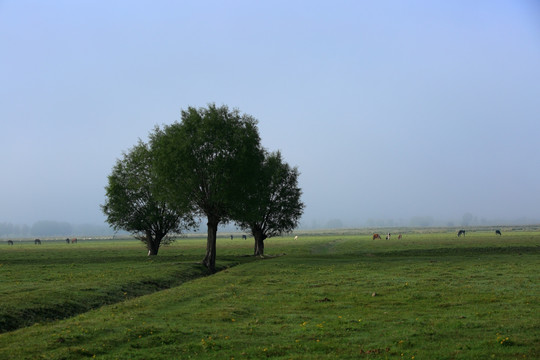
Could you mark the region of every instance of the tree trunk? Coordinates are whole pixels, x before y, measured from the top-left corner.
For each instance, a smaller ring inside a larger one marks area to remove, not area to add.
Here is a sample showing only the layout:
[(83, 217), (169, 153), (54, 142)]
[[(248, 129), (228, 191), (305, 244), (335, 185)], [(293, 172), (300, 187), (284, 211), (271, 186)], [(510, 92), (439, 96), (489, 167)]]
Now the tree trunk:
[(207, 244), (206, 255), (202, 263), (213, 273), (215, 272), (216, 250), (216, 245), (217, 229), (219, 220), (213, 219), (209, 217), (207, 225)]
[(151, 241), (148, 246), (148, 256), (153, 256), (158, 254), (158, 250), (159, 248), (160, 247), (156, 246), (154, 241)]
[(252, 231), (255, 241), (254, 250), (254, 255), (257, 256), (264, 256), (264, 241), (266, 237), (262, 231), (258, 230), (254, 231)]
[(148, 255), (149, 256), (157, 255), (158, 253), (159, 248), (161, 240), (157, 234), (154, 238), (151, 233), (152, 232), (147, 231), (146, 238), (147, 236), (146, 245), (147, 243)]

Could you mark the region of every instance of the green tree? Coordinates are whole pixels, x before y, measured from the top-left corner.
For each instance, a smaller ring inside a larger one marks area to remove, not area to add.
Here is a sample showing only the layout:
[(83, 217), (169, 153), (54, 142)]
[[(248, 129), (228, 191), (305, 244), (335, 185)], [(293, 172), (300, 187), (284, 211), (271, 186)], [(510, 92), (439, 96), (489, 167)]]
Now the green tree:
[(291, 168), (283, 159), (279, 151), (266, 156), (259, 172), (253, 175), (257, 177), (258, 184), (250, 201), (246, 203), (248, 208), (244, 212), (247, 216), (237, 221), (238, 225), (243, 229), (251, 232), (255, 240), (254, 255), (264, 256), (264, 239), (290, 232), (297, 226), (305, 206), (301, 200), (302, 191), (298, 186), (299, 173), (297, 167)]
[(160, 245), (171, 242), (170, 233), (179, 233), (194, 225), (189, 209), (177, 207), (173, 209), (157, 196), (157, 184), (152, 152), (148, 145), (139, 140), (139, 143), (128, 152), (123, 154), (123, 158), (118, 160), (108, 178), (108, 184), (106, 188), (106, 201), (101, 207), (107, 218), (107, 222), (116, 230), (122, 229), (131, 233), (138, 239), (145, 243), (150, 255), (157, 255)]
[(184, 207), (186, 202), (195, 208), (195, 215), (207, 218), (207, 244), (206, 253), (203, 263), (210, 271), (215, 271), (216, 251), (216, 240), (218, 225), (243, 216), (242, 212), (245, 208), (242, 204), (249, 200), (249, 195), (256, 185), (255, 171), (260, 167), (263, 157), (256, 120), (250, 115), (242, 114), (236, 109), (230, 111), (227, 106), (218, 107), (214, 104), (209, 104), (207, 108), (189, 108), (181, 112), (181, 121), (165, 126), (163, 130), (157, 128), (151, 138), (152, 145), (156, 150), (159, 176), (162, 181), (162, 194), (172, 205)]

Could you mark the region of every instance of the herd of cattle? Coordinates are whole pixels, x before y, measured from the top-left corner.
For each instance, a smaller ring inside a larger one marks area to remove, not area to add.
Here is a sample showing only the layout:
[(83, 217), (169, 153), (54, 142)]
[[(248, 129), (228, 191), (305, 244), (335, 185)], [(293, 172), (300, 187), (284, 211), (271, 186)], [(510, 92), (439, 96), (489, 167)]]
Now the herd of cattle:
[[(77, 243), (77, 238), (71, 238), (73, 239), (66, 238), (65, 241), (68, 244), (72, 244)], [(34, 242), (35, 245), (41, 245), (41, 240), (39, 239), (35, 239)], [(14, 245), (14, 242), (12, 240), (8, 240), (7, 243), (9, 245)]]
[[(465, 236), (466, 232), (466, 230), (462, 229), (460, 229), (457, 234), (458, 237)], [(380, 235), (378, 233), (374, 233), (373, 236), (373, 240), (378, 239), (382, 239)], [(500, 230), (498, 228), (496, 231), (495, 229), (495, 234), (501, 236), (502, 234)], [(386, 240), (388, 240), (391, 238), (391, 234), (389, 232), (386, 236)], [(402, 234), (399, 234), (398, 236), (398, 240), (401, 240), (402, 238)]]
[[(77, 243), (77, 238), (71, 238), (73, 239), (66, 238), (65, 241), (68, 244), (72, 244)], [(462, 229), (460, 229), (457, 234), (458, 237), (465, 236), (466, 232), (466, 230)], [(373, 240), (378, 239), (382, 239), (381, 237), (378, 233), (374, 233), (372, 237)], [(33, 244), (40, 245), (41, 245), (41, 240), (39, 239), (35, 239)], [(495, 229), (495, 234), (500, 236), (502, 235), (501, 231), (497, 229), (496, 231)], [(14, 245), (14, 242), (12, 240), (8, 240), (7, 243), (9, 245)], [(391, 233), (387, 233), (386, 238), (388, 241), (391, 237)], [(400, 233), (397, 238), (400, 240), (402, 239), (402, 234)], [(246, 235), (243, 235), (242, 238), (246, 240)], [(231, 240), (233, 239), (233, 235), (231, 235)], [(295, 236), (295, 240), (299, 237)]]
[[(457, 235), (458, 237), (462, 236), (465, 236), (466, 232), (464, 229), (462, 229), (458, 231)], [(500, 230), (498, 228), (496, 231), (495, 229), (495, 234), (501, 236), (502, 234)]]
[[(373, 234), (373, 240), (378, 239), (382, 239), (380, 235), (378, 233), (374, 233), (376, 234)], [(386, 236), (386, 240), (389, 240), (391, 238), (391, 234), (389, 232)], [(401, 240), (402, 238), (402, 234), (399, 234), (398, 236), (398, 240)]]

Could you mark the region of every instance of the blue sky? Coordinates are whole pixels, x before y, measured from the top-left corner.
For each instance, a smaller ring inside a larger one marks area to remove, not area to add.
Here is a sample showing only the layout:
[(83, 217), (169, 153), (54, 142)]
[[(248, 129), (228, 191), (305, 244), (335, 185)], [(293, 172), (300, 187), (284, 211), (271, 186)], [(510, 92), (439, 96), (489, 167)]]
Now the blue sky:
[(523, 218), (540, 220), (540, 141), (540, 5), (534, 0), (478, 1), (124, 1), (0, 1), (0, 169), (0, 222), (32, 223), (43, 219), (76, 223), (101, 223), (105, 220), (98, 205), (103, 204), (107, 178), (117, 158), (155, 127), (180, 120), (180, 109), (216, 102), (257, 117), (263, 145), (270, 150), (281, 150), (286, 161), (299, 168), (306, 207), (303, 225), (321, 224), (338, 218), (347, 226), (363, 225), (370, 219), (392, 219), (401, 224), (416, 216), (430, 216), (439, 221), (457, 221), (467, 212), (479, 218), (512, 221)]

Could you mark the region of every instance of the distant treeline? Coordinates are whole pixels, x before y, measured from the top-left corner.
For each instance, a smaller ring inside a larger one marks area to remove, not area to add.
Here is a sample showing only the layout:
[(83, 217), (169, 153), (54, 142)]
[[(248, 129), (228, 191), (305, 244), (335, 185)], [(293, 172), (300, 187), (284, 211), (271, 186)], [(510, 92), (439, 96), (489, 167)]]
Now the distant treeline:
[(0, 237), (12, 237), (16, 238), (35, 237), (73, 236), (105, 236), (115, 234), (115, 231), (107, 225), (83, 224), (74, 225), (67, 222), (47, 221), (39, 221), (30, 226), (23, 224), (23, 225), (4, 222), (0, 224)]
[(455, 219), (451, 220), (443, 219), (437, 219), (431, 216), (415, 216), (408, 218), (393, 219), (391, 218), (375, 218), (359, 219), (355, 221), (343, 221), (339, 219), (323, 220), (313, 220), (310, 222), (302, 222), (298, 229), (311, 230), (326, 229), (361, 228), (396, 227), (411, 227), (415, 228), (422, 227), (458, 227), (481, 226), (523, 225), (540, 224), (540, 218), (525, 217), (501, 219), (489, 219), (475, 216), (470, 213), (465, 213), (461, 219)]

